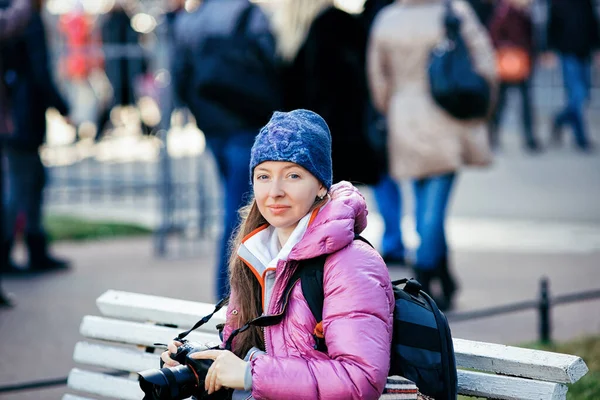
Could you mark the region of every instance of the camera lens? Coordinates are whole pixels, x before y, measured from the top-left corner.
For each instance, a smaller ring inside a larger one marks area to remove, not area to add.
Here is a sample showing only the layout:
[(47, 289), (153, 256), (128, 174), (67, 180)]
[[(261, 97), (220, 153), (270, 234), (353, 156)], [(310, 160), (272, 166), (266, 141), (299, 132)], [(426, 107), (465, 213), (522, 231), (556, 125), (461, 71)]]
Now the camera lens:
[(140, 387), (145, 395), (143, 400), (179, 400), (188, 398), (196, 393), (198, 384), (196, 376), (188, 366), (182, 365), (171, 368), (154, 369), (143, 371), (138, 374)]

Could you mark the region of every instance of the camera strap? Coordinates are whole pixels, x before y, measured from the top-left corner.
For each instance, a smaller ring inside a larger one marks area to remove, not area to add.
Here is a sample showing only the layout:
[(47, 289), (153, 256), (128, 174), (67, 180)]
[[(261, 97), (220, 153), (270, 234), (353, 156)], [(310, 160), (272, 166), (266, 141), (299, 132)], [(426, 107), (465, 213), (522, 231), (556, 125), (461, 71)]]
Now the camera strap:
[[(283, 320), (287, 307), (291, 293), (294, 287), (301, 279), (305, 273), (304, 268), (300, 267), (299, 266), (290, 279), (283, 293), (283, 305), (279, 313), (270, 315), (263, 315), (251, 320), (239, 328), (232, 331), (225, 343), (225, 349), (231, 351), (234, 338), (240, 333), (244, 332), (252, 326), (265, 327), (275, 325), (279, 323)], [(210, 320), (215, 313), (228, 303), (229, 299), (228, 296), (217, 303), (212, 313), (204, 317), (196, 323), (193, 327), (186, 331), (181, 333), (177, 336), (176, 340), (182, 340), (193, 331), (203, 325)]]
[(193, 327), (186, 331), (179, 334), (176, 339), (179, 340), (183, 339), (187, 336), (193, 331), (203, 325), (211, 319), (215, 313), (216, 313), (224, 306), (228, 303), (230, 297), (227, 297), (222, 299), (216, 304), (214, 309), (212, 313), (207, 315), (197, 322)]

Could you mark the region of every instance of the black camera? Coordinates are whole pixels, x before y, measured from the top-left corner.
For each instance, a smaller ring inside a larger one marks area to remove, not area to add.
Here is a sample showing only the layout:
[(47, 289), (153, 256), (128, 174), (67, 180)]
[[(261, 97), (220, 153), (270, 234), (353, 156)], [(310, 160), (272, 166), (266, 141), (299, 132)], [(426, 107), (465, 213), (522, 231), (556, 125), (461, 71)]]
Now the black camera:
[[(228, 390), (220, 390), (209, 395), (204, 388), (204, 383), (207, 372), (214, 360), (193, 359), (188, 356), (193, 353), (210, 349), (220, 349), (217, 347), (210, 347), (194, 342), (181, 339), (176, 339), (184, 344), (177, 348), (177, 353), (171, 354), (171, 358), (181, 364), (175, 367), (146, 370), (138, 373), (140, 387), (144, 393), (144, 400), (179, 400), (186, 399), (192, 396), (199, 400), (223, 400), (231, 398)], [(161, 367), (164, 365), (161, 359)]]

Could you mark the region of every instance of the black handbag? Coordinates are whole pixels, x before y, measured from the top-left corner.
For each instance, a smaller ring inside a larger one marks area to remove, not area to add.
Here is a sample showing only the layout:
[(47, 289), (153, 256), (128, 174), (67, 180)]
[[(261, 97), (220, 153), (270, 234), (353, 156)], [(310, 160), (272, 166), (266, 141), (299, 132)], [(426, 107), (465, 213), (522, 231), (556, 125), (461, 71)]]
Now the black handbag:
[(491, 90), (489, 83), (479, 74), (475, 70), (469, 51), (460, 32), (461, 21), (452, 9), (451, 0), (446, 0), (445, 5), (446, 9), (444, 19), (445, 37), (431, 52), (428, 68), (428, 72), (431, 94), (437, 104), (455, 118), (462, 120), (481, 118), (485, 117), (490, 106)]
[(215, 36), (207, 38), (198, 53), (198, 67), (195, 72), (195, 89), (200, 96), (223, 107), (249, 123), (257, 123), (261, 125), (267, 122), (273, 111), (281, 109), (282, 99), (280, 80), (276, 66), (274, 54), (270, 58), (260, 47), (260, 39), (248, 32), (249, 21), (255, 6), (250, 5), (241, 12), (231, 36)]

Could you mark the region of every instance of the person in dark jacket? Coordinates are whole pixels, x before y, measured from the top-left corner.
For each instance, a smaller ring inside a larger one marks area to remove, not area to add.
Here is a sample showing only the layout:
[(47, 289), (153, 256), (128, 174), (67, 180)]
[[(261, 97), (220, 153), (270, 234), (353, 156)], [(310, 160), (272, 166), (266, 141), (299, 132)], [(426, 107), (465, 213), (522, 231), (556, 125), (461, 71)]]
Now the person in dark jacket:
[[(3, 44), (24, 29), (31, 15), (32, 5), (30, 0), (16, 0), (12, 3), (2, 0), (0, 3), (0, 51), (2, 51)], [(10, 122), (10, 110), (4, 80), (0, 78), (0, 139), (0, 160), (2, 160), (3, 146), (4, 146), (3, 139), (12, 131), (12, 122)], [(4, 212), (3, 204), (4, 202), (3, 196), (4, 190), (0, 190), (0, 250), (5, 237), (3, 216)], [(4, 293), (0, 285), (0, 307), (9, 307), (13, 305), (11, 297)], [(0, 278), (7, 265), (7, 260), (0, 258)], [(2, 162), (0, 162), (0, 188), (3, 188), (3, 178), (4, 174), (3, 169)], [(7, 60), (0, 56), (0, 77), (4, 77), (3, 61)]]
[(378, 152), (373, 139), (369, 137), (370, 133), (377, 130), (376, 117), (370, 103), (366, 75), (366, 47), (369, 26), (374, 14), (381, 8), (382, 4), (366, 4), (368, 14), (359, 19), (335, 7), (333, 0), (299, 0), (278, 3), (274, 12), (274, 26), (278, 42), (278, 50), (283, 66), (284, 106), (286, 110), (301, 108), (312, 110), (324, 117), (331, 129), (334, 159), (333, 170), (334, 182), (345, 180), (360, 184), (376, 185), (382, 183), (385, 194), (378, 196), (378, 203), (387, 205), (382, 215), (391, 215), (392, 222), (386, 221), (386, 233), (383, 254), (389, 262), (404, 262), (404, 251), (399, 229), (400, 211), (400, 196), (397, 186), (389, 178), (385, 179), (385, 143)]
[(7, 144), (6, 154), (8, 170), (8, 196), (5, 217), (5, 228), (7, 233), (3, 245), (2, 254), (3, 260), (13, 272), (22, 272), (23, 269), (15, 267), (10, 261), (10, 253), (13, 242), (12, 233), (14, 229), (17, 215), (23, 211), (26, 217), (25, 233), (29, 262), (26, 271), (43, 271), (61, 269), (68, 267), (68, 262), (52, 257), (48, 251), (47, 236), (42, 223), (43, 189), (45, 182), (45, 170), (39, 154), (39, 148), (44, 141), (46, 130), (46, 110), (52, 107), (58, 110), (66, 118), (69, 114), (69, 108), (55, 86), (50, 68), (45, 31), (40, 12), (43, 2), (38, 0), (36, 9), (24, 33), (13, 41), (7, 50), (15, 55), (8, 63), (6, 72), (11, 101), (13, 105), (12, 115), (14, 131)]
[[(331, 0), (303, 0), (294, 2), (282, 2), (275, 11), (275, 25), (278, 38), (279, 52), (284, 64), (284, 96), (286, 109), (306, 108), (325, 116), (333, 134), (334, 172), (334, 181), (347, 180), (372, 186), (385, 226), (382, 244), (382, 254), (388, 263), (405, 264), (404, 249), (400, 228), (401, 210), (401, 194), (398, 186), (386, 173), (385, 120), (370, 104), (365, 68), (367, 38), (370, 26), (377, 13), (392, 1), (386, 0), (370, 0), (366, 2), (363, 14), (356, 18), (334, 7)], [(357, 157), (365, 161), (356, 164)]]
[[(220, 299), (229, 292), (228, 274), (229, 242), (235, 228), (239, 223), (238, 211), (246, 202), (250, 187), (247, 171), (254, 137), (278, 107), (266, 108), (259, 112), (248, 114), (245, 108), (254, 104), (241, 104), (235, 98), (224, 102), (219, 96), (223, 93), (212, 93), (200, 90), (209, 66), (221, 74), (218, 79), (232, 83), (228, 90), (255, 94), (263, 99), (270, 97), (275, 105), (281, 96), (275, 74), (269, 74), (270, 78), (265, 78), (275, 67), (275, 43), (267, 18), (260, 8), (246, 0), (204, 0), (201, 6), (192, 13), (180, 13), (175, 24), (175, 57), (172, 67), (173, 83), (178, 97), (189, 109), (198, 127), (205, 134), (207, 146), (213, 154), (224, 186), (224, 226), (217, 272), (216, 295)], [(238, 59), (234, 62), (223, 61), (231, 49), (217, 48), (212, 46), (215, 42), (234, 37), (239, 25), (241, 36), (234, 39), (243, 41), (246, 49), (253, 48), (253, 56), (261, 61), (261, 68), (242, 71), (234, 69), (243, 66)], [(273, 79), (271, 88), (251, 86), (258, 80)], [(253, 71), (245, 76), (240, 75), (249, 70)], [(248, 17), (242, 22), (242, 16)]]
[[(303, 108), (316, 112), (328, 122), (333, 136), (334, 172), (334, 182), (344, 180), (365, 184), (374, 184), (378, 182), (384, 167), (378, 153), (373, 150), (367, 138), (369, 95), (366, 77), (366, 53), (367, 33), (358, 19), (335, 7), (332, 0), (299, 0), (280, 3), (274, 13), (274, 25), (277, 36), (279, 53), (283, 60), (284, 107), (288, 110)], [(364, 162), (356, 163), (358, 153)]]
[[(110, 12), (105, 15), (101, 30), (105, 59), (105, 72), (113, 90), (113, 99), (101, 112), (98, 119), (96, 140), (100, 139), (109, 120), (112, 109), (116, 106), (122, 106), (135, 105), (134, 84), (136, 78), (143, 74), (146, 68), (146, 62), (144, 58), (143, 50), (139, 43), (139, 34), (131, 27), (131, 19), (121, 3), (117, 2)], [(143, 132), (147, 133), (148, 129), (144, 125)], [(125, 54), (123, 49), (127, 49)]]
[(520, 52), (529, 61), (522, 64), (529, 64), (523, 70), (529, 70), (527, 74), (515, 81), (502, 80), (501, 76), (500, 88), (495, 112), (490, 122), (489, 134), (491, 146), (496, 149), (499, 145), (499, 128), (507, 97), (508, 89), (517, 88), (521, 96), (524, 147), (531, 152), (537, 152), (541, 150), (540, 143), (534, 132), (534, 118), (530, 91), (531, 73), (534, 58), (533, 23), (529, 8), (532, 0), (501, 0), (497, 6), (489, 25), (490, 35), (495, 48), (500, 51), (507, 49)]
[(553, 122), (553, 127), (551, 137), (554, 144), (560, 144), (562, 137), (562, 130), (565, 125), (570, 125), (574, 131), (576, 148), (586, 152), (593, 148), (588, 136), (584, 115), (584, 107), (589, 98), (591, 82), (591, 56), (600, 43), (598, 17), (592, 0), (551, 0), (548, 25), (548, 46), (559, 54), (567, 100), (565, 108), (557, 114)]
[[(0, 0), (0, 49), (24, 28), (29, 20), (32, 8), (31, 0), (16, 0), (12, 2), (9, 0)], [(0, 79), (0, 135), (4, 136), (12, 131), (12, 123), (8, 123), (10, 119), (9, 106), (4, 79)], [(7, 52), (3, 51), (4, 57), (0, 58), (0, 78), (5, 76), (3, 64), (9, 60)]]

